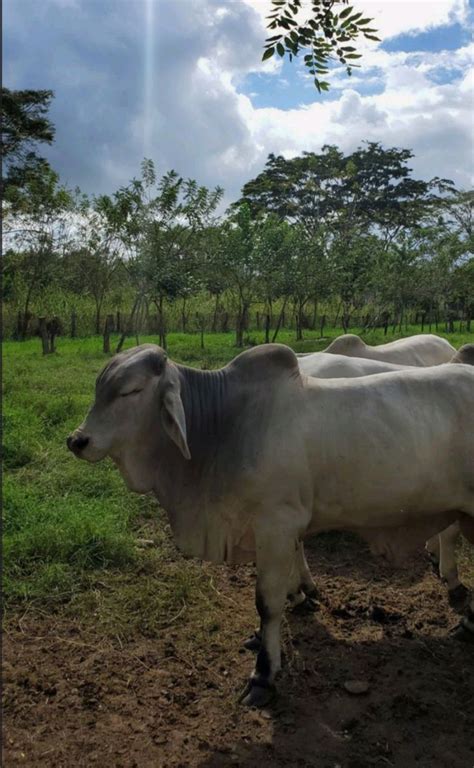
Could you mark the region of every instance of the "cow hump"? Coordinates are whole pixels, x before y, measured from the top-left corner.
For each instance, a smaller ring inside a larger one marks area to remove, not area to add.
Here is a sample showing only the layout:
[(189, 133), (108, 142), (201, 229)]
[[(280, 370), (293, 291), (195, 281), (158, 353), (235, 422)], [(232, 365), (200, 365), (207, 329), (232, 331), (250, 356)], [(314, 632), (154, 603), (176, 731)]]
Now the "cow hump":
[(337, 354), (346, 354), (352, 351), (361, 350), (366, 347), (365, 343), (356, 334), (344, 334), (332, 341), (327, 348), (322, 351)]
[(239, 355), (231, 362), (229, 367), (238, 374), (246, 377), (250, 377), (258, 379), (274, 378), (279, 375), (292, 375), (299, 376), (299, 368), (296, 356), (292, 349), (285, 345), (279, 344), (262, 344), (244, 352)]

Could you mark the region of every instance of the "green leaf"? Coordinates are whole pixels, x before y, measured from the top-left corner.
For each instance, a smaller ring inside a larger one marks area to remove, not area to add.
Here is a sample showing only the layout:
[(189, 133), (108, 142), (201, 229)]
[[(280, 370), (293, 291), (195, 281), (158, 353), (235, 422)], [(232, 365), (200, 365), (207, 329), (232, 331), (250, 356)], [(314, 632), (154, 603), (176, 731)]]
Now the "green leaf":
[(276, 47), (277, 52), (282, 58), (285, 54), (285, 50), (284, 46), (280, 43), (278, 43)]
[(366, 39), (372, 40), (375, 41), (380, 41), (380, 38), (376, 37), (377, 36), (365, 34)]
[(361, 55), (359, 54), (348, 54), (344, 57), (347, 59), (356, 59), (361, 58)]
[(349, 6), (349, 7), (345, 9), (339, 14), (339, 18), (341, 19), (345, 19), (353, 11), (353, 7), (351, 6)]
[(264, 61), (270, 58), (274, 55), (275, 50), (274, 46), (272, 46), (265, 51), (262, 57), (262, 61)]

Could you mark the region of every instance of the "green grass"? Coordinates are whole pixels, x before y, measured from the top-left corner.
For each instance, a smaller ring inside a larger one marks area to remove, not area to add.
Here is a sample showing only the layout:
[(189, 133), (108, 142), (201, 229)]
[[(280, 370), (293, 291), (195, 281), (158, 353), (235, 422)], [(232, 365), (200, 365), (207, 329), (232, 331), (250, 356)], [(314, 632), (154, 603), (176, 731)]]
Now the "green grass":
[[(92, 400), (96, 375), (106, 361), (99, 338), (70, 340), (59, 338), (57, 354), (42, 357), (39, 339), (4, 343), (4, 597), (8, 607), (34, 603), (48, 610), (91, 611), (105, 627), (122, 634), (137, 628), (144, 632), (155, 632), (187, 604), (208, 600), (209, 586), (203, 567), (180, 557), (166, 533), (166, 519), (153, 498), (134, 495), (128, 491), (114, 466), (108, 460), (92, 467), (75, 459), (66, 448), (65, 438), (82, 420)], [(200, 349), (200, 335), (176, 334), (169, 335), (169, 354), (174, 359), (195, 366), (213, 368), (225, 364), (237, 354), (233, 334), (210, 334), (205, 337), (205, 349)], [(304, 341), (294, 344), (294, 332), (282, 331), (278, 340), (302, 351), (320, 349), (341, 332), (329, 328), (323, 341), (316, 332), (306, 332)], [(397, 337), (378, 331), (364, 336), (369, 343), (379, 343)], [(136, 538), (141, 536), (153, 540), (156, 546), (149, 550), (136, 550)], [(473, 340), (473, 335), (454, 334), (446, 337), (457, 346)], [(263, 342), (263, 333), (249, 332), (250, 343)], [(139, 342), (155, 342), (155, 337), (142, 337)], [(126, 346), (132, 346), (136, 340), (129, 339)], [(416, 333), (418, 329), (411, 327), (407, 333)]]

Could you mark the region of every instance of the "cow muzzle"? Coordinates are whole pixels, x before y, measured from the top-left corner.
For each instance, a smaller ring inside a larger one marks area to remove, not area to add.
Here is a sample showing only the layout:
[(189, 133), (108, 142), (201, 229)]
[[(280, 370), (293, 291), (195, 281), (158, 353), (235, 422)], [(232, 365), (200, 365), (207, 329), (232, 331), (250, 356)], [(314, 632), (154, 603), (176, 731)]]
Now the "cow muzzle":
[(76, 456), (80, 456), (82, 451), (88, 446), (90, 441), (89, 437), (80, 432), (76, 431), (67, 437), (66, 441), (68, 449), (72, 451)]

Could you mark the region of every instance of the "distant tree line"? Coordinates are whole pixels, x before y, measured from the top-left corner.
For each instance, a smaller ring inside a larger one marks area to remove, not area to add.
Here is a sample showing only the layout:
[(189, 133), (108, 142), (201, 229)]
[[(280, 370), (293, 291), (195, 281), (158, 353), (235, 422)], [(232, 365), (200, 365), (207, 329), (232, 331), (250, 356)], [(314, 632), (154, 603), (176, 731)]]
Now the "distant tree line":
[(240, 198), (222, 215), (218, 215), (223, 189), (209, 189), (172, 171), (159, 175), (152, 160), (143, 161), (140, 175), (111, 195), (88, 196), (65, 188), (56, 172), (34, 151), (37, 143), (53, 141), (54, 130), (46, 118), (51, 92), (7, 91), (9, 119), (4, 147), (6, 170), (3, 182), (5, 331), (20, 340), (41, 328), (77, 334), (104, 334), (104, 349), (108, 349), (112, 330), (121, 333), (119, 347), (127, 336), (141, 330), (153, 330), (165, 348), (169, 330), (234, 331), (236, 346), (241, 347), (250, 326), (263, 328), (267, 342), (278, 338), (279, 329), (291, 323), (299, 340), (307, 327), (323, 329), (325, 322), (337, 322), (345, 331), (354, 325), (400, 327), (414, 317), (425, 326), (444, 322), (448, 331), (459, 320), (468, 331), (474, 311), (474, 264), (472, 242), (473, 191), (458, 190), (449, 180), (436, 178), (426, 181), (414, 178), (410, 168), (411, 150), (369, 142), (346, 155), (333, 145), (289, 159), (271, 154), (262, 172), (244, 185)]

